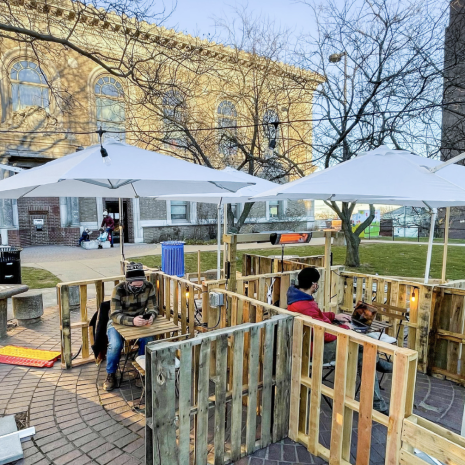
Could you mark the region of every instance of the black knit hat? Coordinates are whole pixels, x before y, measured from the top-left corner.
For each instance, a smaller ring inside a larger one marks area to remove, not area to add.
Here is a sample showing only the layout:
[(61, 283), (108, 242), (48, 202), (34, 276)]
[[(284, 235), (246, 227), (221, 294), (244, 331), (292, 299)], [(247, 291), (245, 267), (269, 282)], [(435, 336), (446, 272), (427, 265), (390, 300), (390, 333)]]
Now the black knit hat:
[(143, 265), (140, 263), (130, 262), (126, 267), (126, 276), (125, 274), (126, 281), (138, 281), (145, 280), (146, 278), (143, 268)]

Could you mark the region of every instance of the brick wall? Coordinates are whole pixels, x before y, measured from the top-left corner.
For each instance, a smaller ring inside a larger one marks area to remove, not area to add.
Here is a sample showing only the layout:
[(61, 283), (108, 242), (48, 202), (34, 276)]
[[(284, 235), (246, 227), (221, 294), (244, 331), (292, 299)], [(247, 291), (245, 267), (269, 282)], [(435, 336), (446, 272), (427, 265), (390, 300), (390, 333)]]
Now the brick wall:
[[(14, 244), (22, 247), (42, 245), (67, 245), (72, 246), (77, 245), (80, 234), (79, 227), (69, 228), (62, 228), (61, 226), (59, 198), (24, 198), (18, 200), (19, 231), (16, 235), (9, 232), (9, 236), (15, 241), (19, 238), (19, 244)], [(42, 219), (44, 223), (42, 231), (36, 231), (33, 220), (35, 219)]]
[(161, 201), (150, 198), (140, 198), (140, 220), (166, 220), (167, 216), (166, 201)]

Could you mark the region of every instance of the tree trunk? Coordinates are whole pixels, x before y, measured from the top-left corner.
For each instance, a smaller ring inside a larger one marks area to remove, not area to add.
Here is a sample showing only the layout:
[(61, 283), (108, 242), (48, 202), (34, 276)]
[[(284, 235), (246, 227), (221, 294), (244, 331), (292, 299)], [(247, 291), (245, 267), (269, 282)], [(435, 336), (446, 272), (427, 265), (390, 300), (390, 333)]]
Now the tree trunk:
[(235, 223), (233, 212), (230, 204), (228, 204), (227, 214), (228, 218), (228, 233), (239, 234), (239, 233), (247, 218), (255, 202), (249, 202), (244, 204), (244, 207), (238, 220)]
[(359, 267), (360, 265), (359, 246), (361, 241), (359, 236), (355, 234), (352, 230), (351, 222), (346, 223), (348, 222), (342, 218), (342, 228), (346, 241), (346, 251), (345, 266), (350, 267)]
[(352, 228), (351, 217), (355, 207), (356, 203), (341, 202), (341, 209), (336, 202), (324, 202), (337, 213), (342, 222), (341, 228), (346, 240), (346, 253), (345, 266), (350, 267), (359, 267), (360, 265), (359, 247), (361, 240), (360, 235), (373, 221), (375, 214), (374, 206), (370, 204), (370, 214), (363, 223), (359, 224), (354, 232)]

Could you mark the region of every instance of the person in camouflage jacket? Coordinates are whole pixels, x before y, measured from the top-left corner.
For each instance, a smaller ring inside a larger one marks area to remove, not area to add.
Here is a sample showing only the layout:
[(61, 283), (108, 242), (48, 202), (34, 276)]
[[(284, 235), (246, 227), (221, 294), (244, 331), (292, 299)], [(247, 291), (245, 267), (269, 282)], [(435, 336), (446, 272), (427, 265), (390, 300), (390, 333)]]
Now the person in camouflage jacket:
[[(116, 387), (116, 373), (119, 363), (124, 342), (122, 337), (113, 326), (113, 324), (132, 326), (140, 326), (151, 325), (158, 315), (158, 309), (156, 301), (155, 289), (152, 283), (147, 281), (141, 264), (131, 262), (127, 266), (126, 275), (126, 279), (115, 287), (112, 294), (110, 309), (110, 316), (107, 328), (108, 343), (107, 356), (107, 378), (103, 386), (105, 390), (110, 391)], [(139, 338), (139, 355), (145, 354), (145, 345), (153, 339), (152, 337)]]

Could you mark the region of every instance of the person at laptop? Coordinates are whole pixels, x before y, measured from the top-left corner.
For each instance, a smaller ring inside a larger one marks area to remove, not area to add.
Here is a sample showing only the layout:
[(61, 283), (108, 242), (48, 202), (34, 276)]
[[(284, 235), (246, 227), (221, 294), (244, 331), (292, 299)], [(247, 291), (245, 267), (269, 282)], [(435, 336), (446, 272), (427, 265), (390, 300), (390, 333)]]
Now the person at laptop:
[[(351, 322), (351, 316), (346, 314), (336, 314), (332, 312), (322, 312), (319, 308), (313, 296), (318, 291), (320, 275), (316, 268), (309, 267), (303, 269), (298, 276), (298, 284), (289, 288), (287, 294), (288, 310), (305, 315), (326, 323), (337, 324), (346, 329), (353, 329), (353, 325)], [(337, 336), (325, 332), (324, 339), (323, 363), (329, 363), (336, 360)], [(381, 395), (377, 374), (375, 372), (375, 382), (373, 402), (373, 408), (385, 414), (389, 414), (389, 407)], [(392, 372), (392, 364), (383, 360), (378, 360), (377, 365), (377, 370), (385, 373)], [(361, 350), (359, 353), (359, 369), (361, 369), (363, 354)]]
[[(109, 321), (107, 327), (108, 344), (107, 353), (107, 377), (104, 383), (103, 388), (108, 391), (112, 390), (117, 386), (116, 373), (120, 360), (123, 344), (123, 338), (112, 325), (117, 324), (131, 326), (142, 326), (151, 325), (158, 315), (158, 307), (156, 303), (156, 297), (154, 285), (146, 279), (142, 264), (131, 262), (126, 267), (126, 271), (125, 280), (120, 283), (114, 288), (111, 299)], [(145, 345), (153, 339), (152, 337), (139, 338), (139, 355), (145, 355)]]

